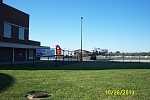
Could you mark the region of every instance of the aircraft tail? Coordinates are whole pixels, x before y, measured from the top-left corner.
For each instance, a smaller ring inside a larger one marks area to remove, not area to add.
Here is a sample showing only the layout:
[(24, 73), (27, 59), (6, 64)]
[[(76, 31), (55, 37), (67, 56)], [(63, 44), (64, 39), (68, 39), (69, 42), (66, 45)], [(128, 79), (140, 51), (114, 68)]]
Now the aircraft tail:
[(61, 55), (62, 54), (62, 50), (59, 45), (56, 45), (56, 55)]

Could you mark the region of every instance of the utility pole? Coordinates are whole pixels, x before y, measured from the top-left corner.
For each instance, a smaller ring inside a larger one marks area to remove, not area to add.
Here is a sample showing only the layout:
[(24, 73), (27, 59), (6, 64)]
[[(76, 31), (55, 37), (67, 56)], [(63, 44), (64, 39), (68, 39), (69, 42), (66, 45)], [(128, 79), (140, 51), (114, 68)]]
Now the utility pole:
[(81, 50), (80, 61), (83, 61), (82, 56), (82, 21), (83, 17), (81, 17)]

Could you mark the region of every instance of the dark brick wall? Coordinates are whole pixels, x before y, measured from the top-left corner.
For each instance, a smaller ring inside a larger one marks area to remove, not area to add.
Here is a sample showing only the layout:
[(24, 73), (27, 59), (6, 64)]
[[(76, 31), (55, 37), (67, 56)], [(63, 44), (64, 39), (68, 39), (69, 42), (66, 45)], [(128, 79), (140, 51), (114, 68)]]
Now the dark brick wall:
[(3, 31), (4, 28), (2, 23), (3, 23), (1, 19), (0, 22), (0, 41), (2, 41), (4, 36)]
[[(13, 49), (11, 48), (0, 47), (0, 63), (5, 62), (12, 62), (13, 61), (13, 57), (12, 59), (13, 55)], [(14, 60), (15, 62), (19, 62), (26, 61), (26, 49), (24, 49), (14, 48)], [(34, 59), (29, 59), (29, 49), (27, 49), (27, 61), (31, 61)], [(38, 57), (36, 57), (36, 50), (34, 49), (35, 62), (36, 60), (40, 60), (40, 58)]]
[[(40, 42), (36, 41), (29, 40), (29, 15), (23, 12), (18, 10), (3, 3), (1, 2), (4, 0), (0, 0), (0, 41), (12, 42), (17, 43), (31, 45), (40, 46)], [(12, 62), (12, 59), (13, 49), (11, 48), (0, 47), (0, 62)], [(25, 61), (26, 59), (26, 49), (22, 49), (16, 48), (14, 50), (14, 58), (15, 56), (14, 61), (16, 62), (21, 61)], [(8, 38), (4, 37), (4, 22), (6, 22), (11, 23), (16, 25), (12, 25), (12, 38)], [(19, 40), (19, 28), (20, 27), (16, 26), (17, 25), (27, 28), (26, 30), (25, 28), (25, 34), (24, 32), (25, 40)], [(36, 60), (39, 60), (39, 58), (36, 58)]]
[(17, 62), (21, 61), (25, 61), (26, 57), (26, 50), (24, 49), (19, 49), (15, 48), (14, 51), (14, 61)]
[(3, 21), (1, 16), (2, 12), (2, 0), (0, 0), (0, 40), (2, 40), (3, 36), (2, 31), (3, 33)]
[[(0, 13), (0, 20), (1, 18), (0, 23), (0, 31), (1, 35), (0, 36), (0, 40), (10, 42), (17, 42), (19, 41), (18, 36), (19, 38), (18, 34), (19, 36), (19, 28), (18, 26), (14, 26), (17, 25), (22, 26), (22, 27), (29, 28), (29, 15), (25, 13), (14, 8), (2, 3), (1, 5), (0, 3), (0, 10), (1, 8)], [(7, 23), (16, 24), (14, 25), (13, 24), (12, 27), (12, 39), (7, 39), (3, 37), (4, 27), (4, 22), (9, 22)], [(27, 44), (27, 40), (29, 39), (29, 30), (27, 29), (25, 29), (25, 39), (26, 43), (24, 44)]]
[(29, 40), (29, 30), (25, 29), (25, 35), (24, 33), (25, 39), (25, 40)]
[(12, 41), (14, 42), (18, 42), (18, 40), (19, 34), (17, 34), (15, 33), (19, 33), (19, 28), (15, 26), (12, 26)]
[(0, 62), (11, 62), (12, 60), (12, 48), (0, 48)]
[(28, 43), (29, 44), (37, 46), (40, 46), (40, 42), (35, 41), (31, 40), (29, 40)]
[[(33, 41), (29, 40), (29, 15), (21, 11), (7, 5), (3, 3), (0, 3), (0, 41), (12, 42), (17, 43), (25, 44), (30, 45), (40, 46), (40, 42), (36, 41)], [(16, 24), (14, 25), (12, 25), (12, 38), (8, 38), (4, 37), (4, 22), (9, 22), (7, 23)], [(16, 25), (18, 25), (26, 28), (24, 32), (24, 40), (19, 40), (19, 27), (17, 26)]]
[(2, 16), (1, 14), (3, 21), (9, 22), (20, 26), (22, 26), (28, 28), (29, 28), (29, 15), (23, 12), (16, 9), (5, 4), (2, 4), (2, 11), (1, 12)]

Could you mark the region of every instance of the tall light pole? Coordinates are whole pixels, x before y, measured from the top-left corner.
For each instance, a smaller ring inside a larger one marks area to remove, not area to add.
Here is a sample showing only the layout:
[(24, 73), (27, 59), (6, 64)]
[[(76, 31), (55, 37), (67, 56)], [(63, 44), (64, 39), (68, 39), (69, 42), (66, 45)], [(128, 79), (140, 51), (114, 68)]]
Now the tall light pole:
[(80, 61), (83, 61), (82, 56), (82, 21), (83, 17), (81, 17), (81, 50)]

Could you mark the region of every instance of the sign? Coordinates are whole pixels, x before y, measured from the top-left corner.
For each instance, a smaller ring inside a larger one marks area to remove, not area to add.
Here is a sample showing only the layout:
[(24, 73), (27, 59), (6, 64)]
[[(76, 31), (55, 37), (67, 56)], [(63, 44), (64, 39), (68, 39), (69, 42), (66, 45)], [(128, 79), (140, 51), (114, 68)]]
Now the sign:
[(55, 50), (45, 49), (36, 49), (36, 56), (39, 57), (46, 56), (55, 55)]
[(50, 53), (49, 57), (54, 57), (55, 55), (55, 49), (50, 49)]
[(59, 45), (56, 45), (56, 55), (61, 55), (62, 53), (61, 54), (61, 49)]

